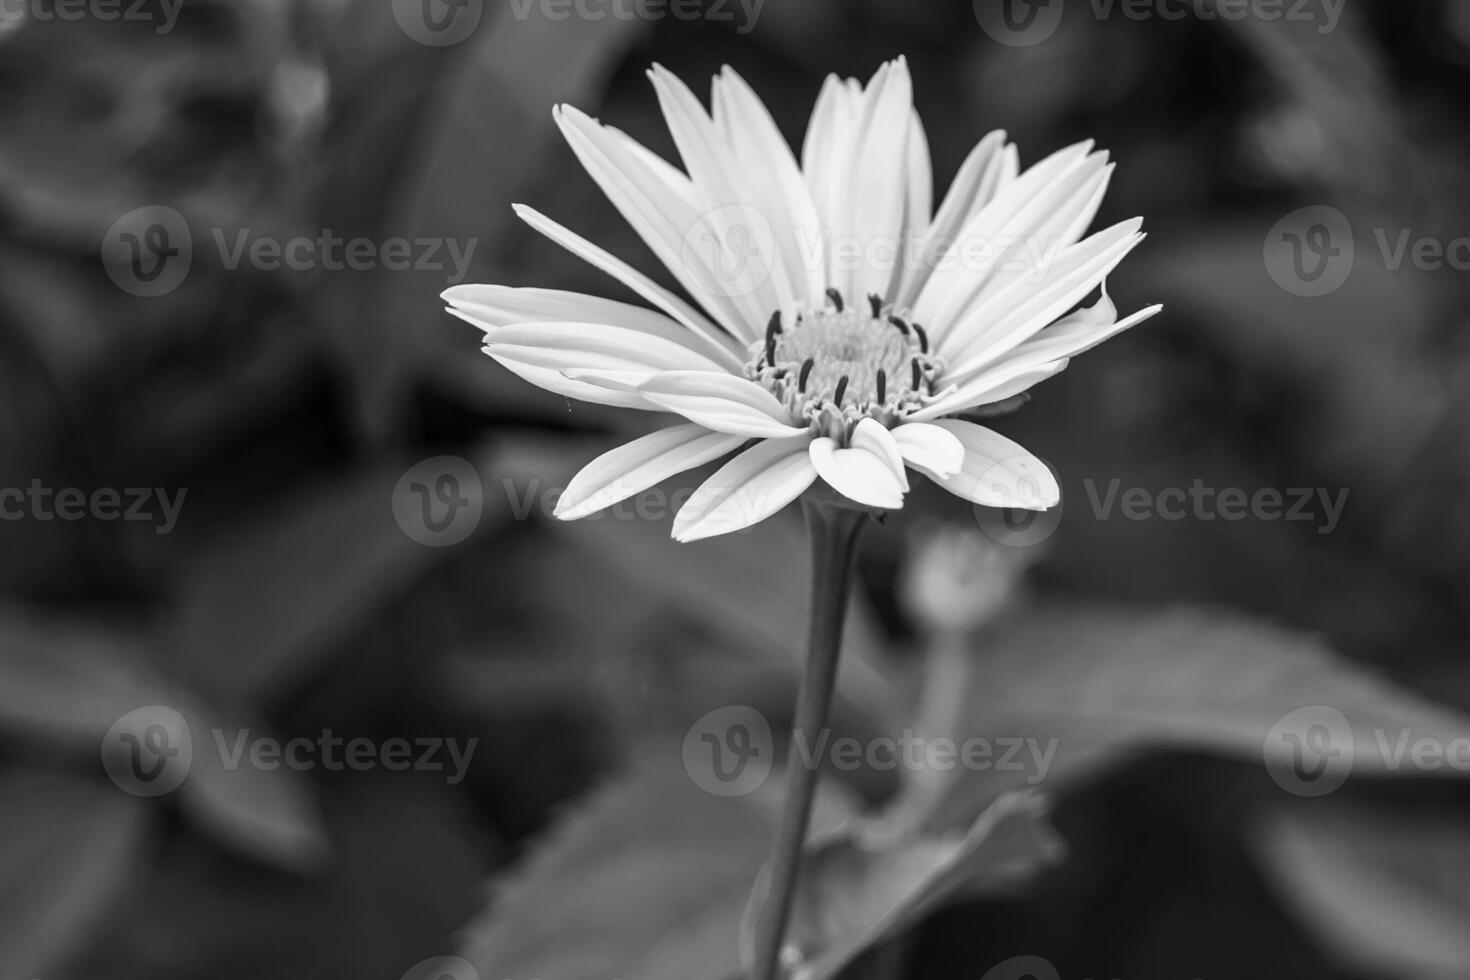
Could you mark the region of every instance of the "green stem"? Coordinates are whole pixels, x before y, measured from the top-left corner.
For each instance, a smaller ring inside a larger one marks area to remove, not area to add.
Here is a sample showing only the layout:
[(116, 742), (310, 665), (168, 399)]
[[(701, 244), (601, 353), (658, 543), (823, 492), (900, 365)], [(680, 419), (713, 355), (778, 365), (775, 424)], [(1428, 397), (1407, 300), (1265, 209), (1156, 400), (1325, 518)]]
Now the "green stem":
[(788, 779), (783, 807), (773, 844), (765, 902), (757, 916), (752, 980), (775, 980), (780, 974), (780, 955), (796, 889), (800, 860), (819, 777), (818, 766), (802, 764), (795, 740), (804, 735), (811, 745), (826, 725), (835, 684), (857, 543), (867, 513), (809, 496), (803, 498), (812, 556), (812, 581), (806, 664), (799, 690), (786, 769)]

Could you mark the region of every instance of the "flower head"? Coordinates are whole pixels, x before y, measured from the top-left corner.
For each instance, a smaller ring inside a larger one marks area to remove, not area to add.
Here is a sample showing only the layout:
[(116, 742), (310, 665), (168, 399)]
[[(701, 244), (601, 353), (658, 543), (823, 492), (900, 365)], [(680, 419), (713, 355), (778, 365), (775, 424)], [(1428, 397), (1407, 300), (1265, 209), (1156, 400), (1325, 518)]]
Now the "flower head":
[(620, 132), (563, 105), (553, 116), (582, 165), (695, 302), (696, 307), (560, 224), (521, 204), (515, 210), (529, 225), (627, 286), (655, 309), (570, 292), (482, 285), (457, 286), (443, 294), (450, 311), (486, 331), (485, 352), (521, 378), (581, 401), (678, 414), (685, 420), (618, 447), (589, 463), (569, 485), (556, 510), (564, 520), (586, 516), (686, 470), (741, 450), (691, 496), (674, 520), (674, 537), (687, 541), (737, 530), (772, 515), (820, 479), (859, 506), (900, 508), (912, 467), (963, 498), (985, 505), (1045, 509), (1061, 495), (1048, 467), (1010, 439), (956, 415), (1005, 401), (1065, 368), (1070, 357), (1157, 313), (1156, 305), (1119, 320), (1104, 287), (1093, 305), (1077, 308), (1143, 236), (1136, 218), (1086, 236), (1113, 168), (1088, 142), (1064, 148), (1021, 172), (1015, 147), (993, 131), (968, 155), (937, 211), (933, 209), (927, 140), (914, 110), (908, 69), (902, 58), (882, 66), (868, 84), (828, 77), (814, 110), (798, 163), (760, 100), (728, 66), (715, 79), (709, 113), (683, 84), (657, 65), (649, 73), (684, 166), (681, 171)]

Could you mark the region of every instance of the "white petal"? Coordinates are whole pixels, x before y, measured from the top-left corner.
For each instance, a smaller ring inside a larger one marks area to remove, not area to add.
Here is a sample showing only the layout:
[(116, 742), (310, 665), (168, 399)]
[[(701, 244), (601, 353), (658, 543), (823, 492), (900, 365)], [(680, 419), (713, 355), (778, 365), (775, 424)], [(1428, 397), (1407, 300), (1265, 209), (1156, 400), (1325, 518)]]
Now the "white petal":
[(486, 335), (484, 348), (498, 357), (559, 371), (580, 368), (592, 368), (617, 371), (645, 371), (649, 372), (678, 370), (722, 373), (723, 368), (713, 360), (679, 343), (633, 329), (605, 324), (542, 322), (507, 326)]
[[(823, 231), (829, 233), (837, 227), (836, 223), (845, 204), (845, 194), (862, 104), (862, 91), (855, 80), (841, 80), (835, 75), (828, 75), (817, 98), (808, 126), (802, 150), (802, 170)], [(828, 283), (828, 274), (824, 267), (822, 275), (822, 289)]]
[(1036, 211), (1039, 199), (1043, 204), (1054, 196), (1048, 191), (1083, 164), (1092, 145), (1090, 140), (1061, 149), (1025, 171), (999, 191), (987, 204), (969, 218), (955, 234), (954, 260), (945, 263), (933, 273), (914, 302), (913, 317), (927, 326), (936, 341), (943, 339), (954, 317), (943, 315), (955, 309), (959, 300), (972, 293), (979, 279), (983, 280), (987, 270), (974, 268), (974, 260), (967, 258), (974, 249), (965, 243), (978, 243), (988, 249), (994, 248), (1003, 229), (1010, 220), (1029, 206)]
[(865, 417), (857, 423), (849, 440), (849, 447), (865, 449), (887, 464), (890, 471), (906, 493), (909, 487), (900, 448), (891, 434), (881, 423), (874, 419)]
[(1093, 217), (1106, 190), (1113, 166), (1105, 163), (1106, 154), (1095, 153), (1066, 172), (1013, 215), (993, 235), (994, 252), (986, 258), (986, 266), (966, 287), (953, 289), (943, 309), (936, 316), (936, 322), (946, 326), (935, 343), (941, 354), (964, 340), (962, 327), (948, 330), (972, 310), (1015, 285), (1019, 289), (1036, 289), (1051, 273), (1052, 264), (1072, 246)]
[(755, 340), (772, 306), (762, 300), (760, 288), (750, 288), (751, 282), (763, 282), (771, 270), (742, 268), (743, 276), (730, 283), (722, 265), (726, 258), (722, 236), (708, 255), (702, 245), (705, 232), (718, 233), (718, 205), (699, 198), (686, 180), (683, 185), (671, 183), (623, 144), (621, 134), (611, 131), (573, 107), (560, 106), (553, 116), (567, 141), (589, 175), (680, 284), (731, 334), (748, 342)]
[(754, 182), (764, 210), (770, 220), (787, 266), (787, 276), (796, 300), (807, 305), (821, 300), (825, 286), (822, 228), (814, 202), (794, 155), (762, 102), (739, 74), (727, 65), (713, 84), (712, 107), (715, 120), (743, 173), (764, 176)]
[(487, 332), (517, 323), (558, 321), (567, 322), (604, 323), (639, 330), (689, 345), (703, 344), (682, 325), (660, 312), (631, 304), (582, 293), (551, 289), (483, 284), (465, 284), (452, 287), (440, 295), (447, 305)]
[(662, 408), (646, 400), (636, 390), (615, 389), (581, 380), (567, 377), (564, 373), (551, 369), (529, 365), (515, 360), (498, 357), (493, 351), (486, 350), (490, 357), (525, 381), (564, 397), (589, 403), (662, 412)]
[(673, 526), (673, 538), (685, 542), (737, 531), (754, 524), (777, 512), (805, 491), (817, 477), (808, 455), (806, 439), (766, 439), (730, 460), (699, 487), (677, 514)]
[(960, 167), (937, 213), (921, 237), (920, 244), (915, 250), (919, 264), (910, 269), (895, 299), (895, 305), (901, 308), (911, 308), (934, 266), (947, 252), (961, 226), (976, 211), (990, 200), (1003, 181), (1014, 178), (1014, 172), (1007, 173), (1007, 163), (1014, 167), (1015, 153), (1005, 153), (1005, 131), (997, 130), (991, 132), (975, 146)]
[(834, 229), (859, 244), (881, 243), (885, 248), (867, 250), (857, 268), (852, 270), (845, 286), (840, 268), (834, 283), (850, 302), (857, 303), (870, 294), (889, 297), (898, 262), (904, 224), (904, 208), (908, 190), (905, 176), (913, 104), (911, 80), (905, 59), (901, 56), (875, 76), (850, 165), (853, 169), (842, 223)]
[(965, 378), (970, 372), (994, 362), (1064, 314), (1097, 286), (1145, 236), (1137, 231), (1141, 219), (1133, 219), (1108, 228), (1067, 249), (1055, 261), (1042, 285), (1020, 282), (970, 310), (963, 321), (954, 328), (943, 384)]
[[(773, 222), (751, 185), (768, 183), (764, 160), (753, 169), (743, 171), (735, 165), (735, 153), (691, 91), (675, 76), (656, 63), (647, 74), (654, 86), (666, 122), (693, 181), (699, 212), (712, 224), (710, 230), (722, 249), (739, 244), (741, 261), (756, 264), (765, 274), (749, 278), (750, 295), (733, 296), (748, 317), (764, 318), (776, 309), (793, 310), (795, 306), (786, 274), (786, 263), (776, 244), (776, 234), (764, 234)], [(691, 247), (698, 252), (698, 243), (689, 243), (687, 227), (680, 247), (687, 262)]]
[[(1034, 289), (1044, 278), (1054, 260), (1076, 241), (1071, 229), (1090, 219), (1110, 172), (1105, 153), (1094, 153), (1072, 162), (1024, 200), (1014, 201), (1015, 207), (1008, 214), (996, 204), (986, 209), (960, 233), (961, 243), (957, 260), (939, 274), (950, 278), (949, 290), (931, 315), (938, 332), (934, 342), (941, 354), (947, 353), (951, 332), (969, 311), (1020, 282)], [(977, 254), (973, 250), (977, 242), (986, 248)], [(1012, 187), (1024, 183), (1025, 175)]]
[(927, 275), (927, 267), (914, 260), (927, 236), (932, 219), (933, 189), (932, 164), (927, 137), (918, 114), (915, 110), (912, 114), (908, 139), (908, 157), (905, 165), (906, 187), (903, 222), (903, 241), (891, 294), (895, 299), (908, 289), (908, 283), (917, 275)]
[(740, 345), (685, 302), (614, 256), (537, 211), (524, 205), (513, 205), (516, 214), (530, 226), (595, 267), (617, 279), (645, 299), (664, 310), (702, 339), (728, 367), (738, 371), (743, 363)]
[(965, 452), (963, 446), (955, 435), (942, 427), (922, 422), (911, 422), (896, 427), (891, 434), (901, 453), (904, 460), (915, 466), (942, 476), (949, 476), (959, 471), (963, 463)]
[(643, 491), (669, 477), (720, 457), (740, 446), (745, 438), (712, 432), (692, 423), (662, 429), (620, 446), (592, 460), (571, 480), (557, 502), (554, 516), (563, 520), (574, 520), (588, 515)]
[(947, 490), (967, 500), (987, 506), (1044, 511), (1060, 501), (1060, 488), (1050, 470), (1044, 463), (1016, 443), (987, 428), (963, 420), (945, 419), (932, 424), (946, 429), (958, 438), (966, 452), (960, 471), (946, 478), (932, 471), (927, 473)]
[(1064, 358), (1033, 367), (1020, 363), (1003, 362), (977, 375), (973, 379), (937, 401), (907, 416), (915, 421), (936, 419), (946, 415), (955, 414), (967, 409), (999, 402), (1018, 394), (1064, 370), (1070, 361)]
[(655, 375), (639, 386), (639, 393), (650, 402), (713, 430), (755, 438), (785, 438), (803, 434), (805, 429), (790, 425), (788, 411), (769, 391), (751, 381), (721, 372), (675, 371)]
[(828, 437), (820, 437), (810, 443), (810, 456), (817, 473), (834, 489), (855, 502), (872, 507), (891, 509), (901, 508), (903, 502), (903, 487), (893, 473), (888, 461), (865, 448), (838, 448), (834, 440)]

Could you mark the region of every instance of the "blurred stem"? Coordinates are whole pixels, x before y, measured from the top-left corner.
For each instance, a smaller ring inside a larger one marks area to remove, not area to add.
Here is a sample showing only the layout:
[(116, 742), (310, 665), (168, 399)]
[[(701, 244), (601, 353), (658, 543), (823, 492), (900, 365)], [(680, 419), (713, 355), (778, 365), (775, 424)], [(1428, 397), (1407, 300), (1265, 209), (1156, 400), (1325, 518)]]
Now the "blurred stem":
[(812, 557), (812, 586), (806, 663), (799, 690), (787, 763), (786, 793), (769, 864), (769, 886), (757, 919), (752, 980), (775, 980), (780, 974), (780, 956), (797, 883), (800, 860), (819, 777), (819, 766), (804, 764), (795, 739), (804, 736), (811, 745), (826, 725), (836, 680), (843, 631), (859, 534), (867, 518), (866, 512), (808, 495), (803, 500)]
[[(914, 722), (916, 734), (927, 740), (955, 737), (970, 695), (974, 662), (974, 631), (948, 627), (935, 630), (927, 638), (923, 682)], [(924, 768), (907, 776), (898, 798), (881, 820), (884, 832), (901, 836), (919, 830), (933, 814), (953, 783), (950, 773)]]

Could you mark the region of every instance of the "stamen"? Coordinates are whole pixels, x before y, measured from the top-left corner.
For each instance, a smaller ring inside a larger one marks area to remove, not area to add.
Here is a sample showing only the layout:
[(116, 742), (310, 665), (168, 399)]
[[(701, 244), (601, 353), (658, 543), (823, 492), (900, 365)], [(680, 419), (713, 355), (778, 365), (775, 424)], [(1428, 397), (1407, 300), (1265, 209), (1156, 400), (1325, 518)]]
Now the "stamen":
[(913, 328), (916, 336), (919, 341), (921, 353), (925, 354), (929, 354), (929, 345), (927, 335), (923, 329), (918, 323), (914, 323)]
[(907, 317), (907, 311), (896, 311), (877, 293), (864, 294), (869, 302), (847, 309), (837, 288), (825, 289), (828, 301), (825, 308), (773, 312), (768, 319), (764, 337), (751, 343), (745, 376), (762, 385), (784, 404), (798, 422), (803, 418), (816, 430), (845, 444), (857, 422), (872, 417), (889, 427), (931, 401), (943, 366), (928, 353), (927, 335)]

